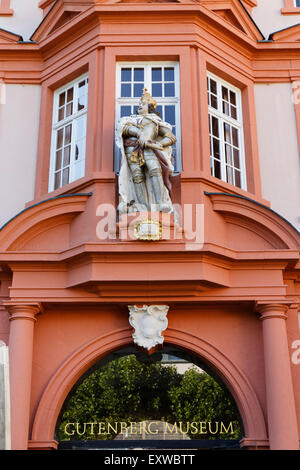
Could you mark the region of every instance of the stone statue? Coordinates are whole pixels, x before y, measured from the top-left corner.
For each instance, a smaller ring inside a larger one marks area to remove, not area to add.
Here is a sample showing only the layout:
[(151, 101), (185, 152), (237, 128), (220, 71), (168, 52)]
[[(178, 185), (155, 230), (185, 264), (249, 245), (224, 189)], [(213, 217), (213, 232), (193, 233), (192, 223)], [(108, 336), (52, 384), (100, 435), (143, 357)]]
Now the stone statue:
[(171, 185), (170, 178), (174, 170), (172, 159), (172, 145), (176, 142), (176, 138), (172, 131), (172, 126), (162, 120), (156, 110), (156, 102), (145, 89), (139, 103), (138, 114), (127, 117), (121, 118), (118, 125), (117, 143), (122, 155), (121, 166), (119, 176), (119, 194), (120, 198), (119, 211), (120, 215), (129, 212), (145, 211), (172, 212), (173, 208), (170, 196)]

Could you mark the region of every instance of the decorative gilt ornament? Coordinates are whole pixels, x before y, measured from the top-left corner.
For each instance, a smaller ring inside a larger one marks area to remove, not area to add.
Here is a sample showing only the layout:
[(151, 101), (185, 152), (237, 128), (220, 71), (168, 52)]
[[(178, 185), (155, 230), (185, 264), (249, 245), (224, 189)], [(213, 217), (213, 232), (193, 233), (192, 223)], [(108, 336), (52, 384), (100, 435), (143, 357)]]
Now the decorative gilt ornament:
[(141, 240), (146, 240), (151, 241), (160, 240), (162, 236), (162, 225), (160, 221), (150, 220), (152, 219), (148, 219), (146, 220), (142, 220), (135, 223), (134, 230), (134, 235), (136, 239)]
[(149, 350), (155, 346), (163, 343), (164, 339), (162, 332), (166, 329), (168, 324), (167, 315), (169, 308), (167, 305), (153, 305), (149, 306), (145, 305), (141, 307), (134, 305), (129, 305), (129, 323), (135, 330), (132, 336), (134, 341), (137, 345)]

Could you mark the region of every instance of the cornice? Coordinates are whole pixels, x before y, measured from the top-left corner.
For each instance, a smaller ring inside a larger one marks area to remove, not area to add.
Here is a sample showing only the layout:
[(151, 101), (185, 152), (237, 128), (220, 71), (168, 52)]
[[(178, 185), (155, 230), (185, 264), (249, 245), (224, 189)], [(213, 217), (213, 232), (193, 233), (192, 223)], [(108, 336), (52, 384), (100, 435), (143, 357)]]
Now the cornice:
[[(71, 6), (57, 1), (51, 8), (52, 12), (48, 14), (32, 37), (39, 38), (37, 44), (33, 41), (24, 42), (20, 36), (5, 31), (7, 41), (0, 45), (0, 58), (2, 65), (2, 79), (7, 83), (41, 83), (50, 69), (47, 63), (47, 57), (52, 58), (71, 45), (76, 37), (91, 37), (92, 41), (82, 41), (80, 52), (73, 48), (72, 55), (72, 60), (77, 60), (79, 53), (83, 54), (101, 47), (124, 45), (124, 38), (121, 34), (102, 32), (101, 24), (124, 22), (126, 17), (127, 24), (139, 22), (141, 17), (147, 22), (162, 23), (167, 16), (166, 21), (189, 23), (199, 29), (187, 34), (177, 32), (172, 41), (178, 45), (197, 47), (203, 49), (208, 48), (208, 53), (212, 53), (209, 48), (208, 35), (211, 34), (211, 42), (215, 43), (216, 36), (220, 42), (214, 54), (222, 58), (221, 42), (232, 48), (232, 61), (234, 57), (249, 61), (248, 77), (255, 82), (288, 82), (299, 79), (300, 41), (291, 41), (291, 32), (299, 32), (299, 27), (288, 28), (283, 32), (275, 33), (279, 40), (272, 41), (256, 40), (248, 36), (204, 6), (195, 3), (161, 4), (116, 4), (98, 3), (78, 12), (79, 13), (51, 33), (51, 29), (64, 11), (63, 5), (70, 11)], [(170, 36), (163, 38), (153, 35), (153, 42), (148, 36), (147, 45), (170, 45)], [(126, 35), (133, 47), (145, 43), (146, 36), (141, 32), (131, 37)], [(284, 42), (281, 37), (287, 33), (289, 37)], [(227, 59), (229, 66), (231, 58)]]

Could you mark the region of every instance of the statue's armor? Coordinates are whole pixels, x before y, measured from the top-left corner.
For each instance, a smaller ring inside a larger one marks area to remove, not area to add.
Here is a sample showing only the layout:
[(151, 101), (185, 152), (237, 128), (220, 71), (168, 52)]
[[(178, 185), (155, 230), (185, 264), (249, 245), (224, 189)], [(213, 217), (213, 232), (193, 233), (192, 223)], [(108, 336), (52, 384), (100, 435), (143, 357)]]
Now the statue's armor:
[(136, 194), (138, 199), (137, 203), (147, 207), (147, 194), (145, 184), (145, 171), (147, 171), (150, 177), (156, 205), (161, 203), (164, 184), (162, 176), (162, 171), (160, 163), (153, 150), (147, 147), (143, 149), (142, 157), (138, 157), (135, 151), (135, 146), (142, 134), (145, 141), (151, 141), (156, 144), (158, 141), (161, 146), (166, 147), (172, 145), (176, 142), (176, 138), (169, 128), (159, 124), (146, 116), (139, 116), (137, 120), (136, 124), (129, 123), (124, 126), (123, 133), (123, 138), (130, 138), (130, 146), (125, 146), (126, 157), (131, 171), (133, 182), (135, 186)]

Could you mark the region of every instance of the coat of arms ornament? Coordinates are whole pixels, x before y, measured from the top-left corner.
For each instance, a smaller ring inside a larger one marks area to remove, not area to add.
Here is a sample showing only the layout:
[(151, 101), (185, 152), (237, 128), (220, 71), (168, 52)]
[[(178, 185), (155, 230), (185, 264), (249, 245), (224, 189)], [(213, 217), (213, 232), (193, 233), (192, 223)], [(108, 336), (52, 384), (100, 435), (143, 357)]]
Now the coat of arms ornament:
[(135, 330), (132, 336), (135, 343), (140, 346), (148, 350), (148, 351), (158, 344), (162, 344), (164, 340), (162, 333), (168, 326), (167, 314), (170, 306), (164, 305), (155, 305), (138, 307), (137, 305), (129, 305), (129, 323)]

